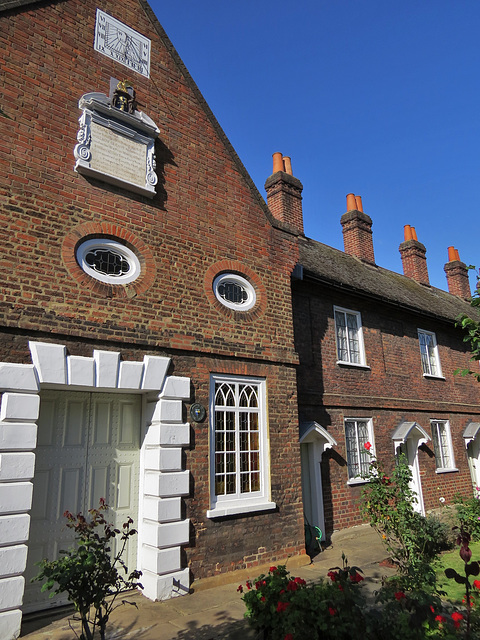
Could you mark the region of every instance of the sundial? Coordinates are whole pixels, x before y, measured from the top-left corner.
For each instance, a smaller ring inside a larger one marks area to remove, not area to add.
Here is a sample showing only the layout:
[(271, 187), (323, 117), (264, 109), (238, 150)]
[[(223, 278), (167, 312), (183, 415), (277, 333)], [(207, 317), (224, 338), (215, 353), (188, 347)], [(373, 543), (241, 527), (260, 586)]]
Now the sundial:
[(139, 73), (144, 76), (149, 77), (150, 65), (150, 53), (151, 41), (147, 38), (101, 10), (97, 9), (95, 32), (95, 36), (94, 49), (110, 58)]

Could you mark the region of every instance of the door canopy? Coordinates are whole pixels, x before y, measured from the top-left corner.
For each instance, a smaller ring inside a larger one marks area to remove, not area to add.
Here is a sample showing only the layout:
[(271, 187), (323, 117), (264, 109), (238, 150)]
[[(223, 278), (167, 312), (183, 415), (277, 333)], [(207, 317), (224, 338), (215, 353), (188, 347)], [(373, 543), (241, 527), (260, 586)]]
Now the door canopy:
[(394, 444), (395, 454), (397, 454), (399, 449), (402, 444), (405, 444), (408, 439), (417, 440), (417, 447), (427, 443), (431, 439), (428, 433), (416, 422), (402, 422), (395, 430), (392, 436), (392, 439)]
[(337, 446), (337, 442), (333, 437), (326, 429), (313, 420), (312, 422), (304, 422), (300, 423), (300, 436), (299, 440), (300, 444), (305, 444), (317, 442), (318, 443), (323, 443), (325, 450), (332, 448), (333, 446)]
[(470, 422), (466, 427), (464, 431), (463, 436), (466, 448), (468, 448), (469, 444), (474, 441), (477, 437), (480, 430), (480, 423), (474, 422)]

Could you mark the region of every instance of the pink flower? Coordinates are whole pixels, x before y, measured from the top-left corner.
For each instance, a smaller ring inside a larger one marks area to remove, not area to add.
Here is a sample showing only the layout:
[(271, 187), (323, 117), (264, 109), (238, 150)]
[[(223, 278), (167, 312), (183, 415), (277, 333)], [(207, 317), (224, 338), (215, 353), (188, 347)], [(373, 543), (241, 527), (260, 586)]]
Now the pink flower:
[(367, 451), (371, 451), (370, 450), (372, 446), (372, 444), (368, 441), (364, 444), (364, 447)]
[(394, 594), (395, 598), (399, 601), (407, 597), (404, 592), (400, 591), (399, 591)]

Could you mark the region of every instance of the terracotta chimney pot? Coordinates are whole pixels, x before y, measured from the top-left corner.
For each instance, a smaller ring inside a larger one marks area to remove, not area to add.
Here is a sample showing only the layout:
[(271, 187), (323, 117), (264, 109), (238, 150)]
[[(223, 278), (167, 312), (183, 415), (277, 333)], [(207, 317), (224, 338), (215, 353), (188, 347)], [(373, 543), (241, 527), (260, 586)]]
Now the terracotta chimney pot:
[(449, 246), (451, 247), (448, 247), (448, 260), (449, 262), (457, 260), (457, 257), (455, 248), (453, 246)]
[(355, 196), (356, 205), (356, 209), (361, 212), (363, 212), (363, 208), (361, 196), (357, 196), (359, 195)]
[(346, 196), (347, 200), (347, 211), (350, 211), (357, 210), (357, 205), (355, 196), (352, 192)]
[(416, 232), (415, 227), (412, 226), (411, 229), (412, 235), (412, 239), (416, 241), (418, 241), (418, 238)]
[(458, 261), (460, 261), (459, 252), (456, 248), (455, 250), (455, 254), (457, 262)]
[(405, 225), (404, 228), (404, 241), (408, 241), (413, 239), (412, 231), (410, 225)]
[(287, 174), (292, 175), (293, 175), (292, 171), (291, 158), (287, 156), (283, 156), (283, 161), (285, 169), (284, 169)]
[(285, 171), (284, 163), (282, 153), (276, 151), (273, 155), (273, 174), (274, 174), (279, 171)]

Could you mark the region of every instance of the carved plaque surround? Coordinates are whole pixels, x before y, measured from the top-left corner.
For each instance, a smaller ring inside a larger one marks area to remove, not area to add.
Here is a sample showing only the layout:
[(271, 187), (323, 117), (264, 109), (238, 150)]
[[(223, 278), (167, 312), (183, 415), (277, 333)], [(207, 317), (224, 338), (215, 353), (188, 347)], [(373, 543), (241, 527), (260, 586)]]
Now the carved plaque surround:
[(79, 120), (80, 127), (77, 136), (78, 143), (73, 150), (76, 160), (75, 171), (150, 197), (155, 195), (155, 186), (158, 180), (155, 170), (156, 166), (154, 148), (155, 140), (159, 134), (159, 130), (153, 121), (143, 113), (136, 111), (133, 115), (111, 106), (110, 102), (106, 95), (99, 93), (91, 93), (83, 95), (79, 102), (79, 108), (83, 110)]

